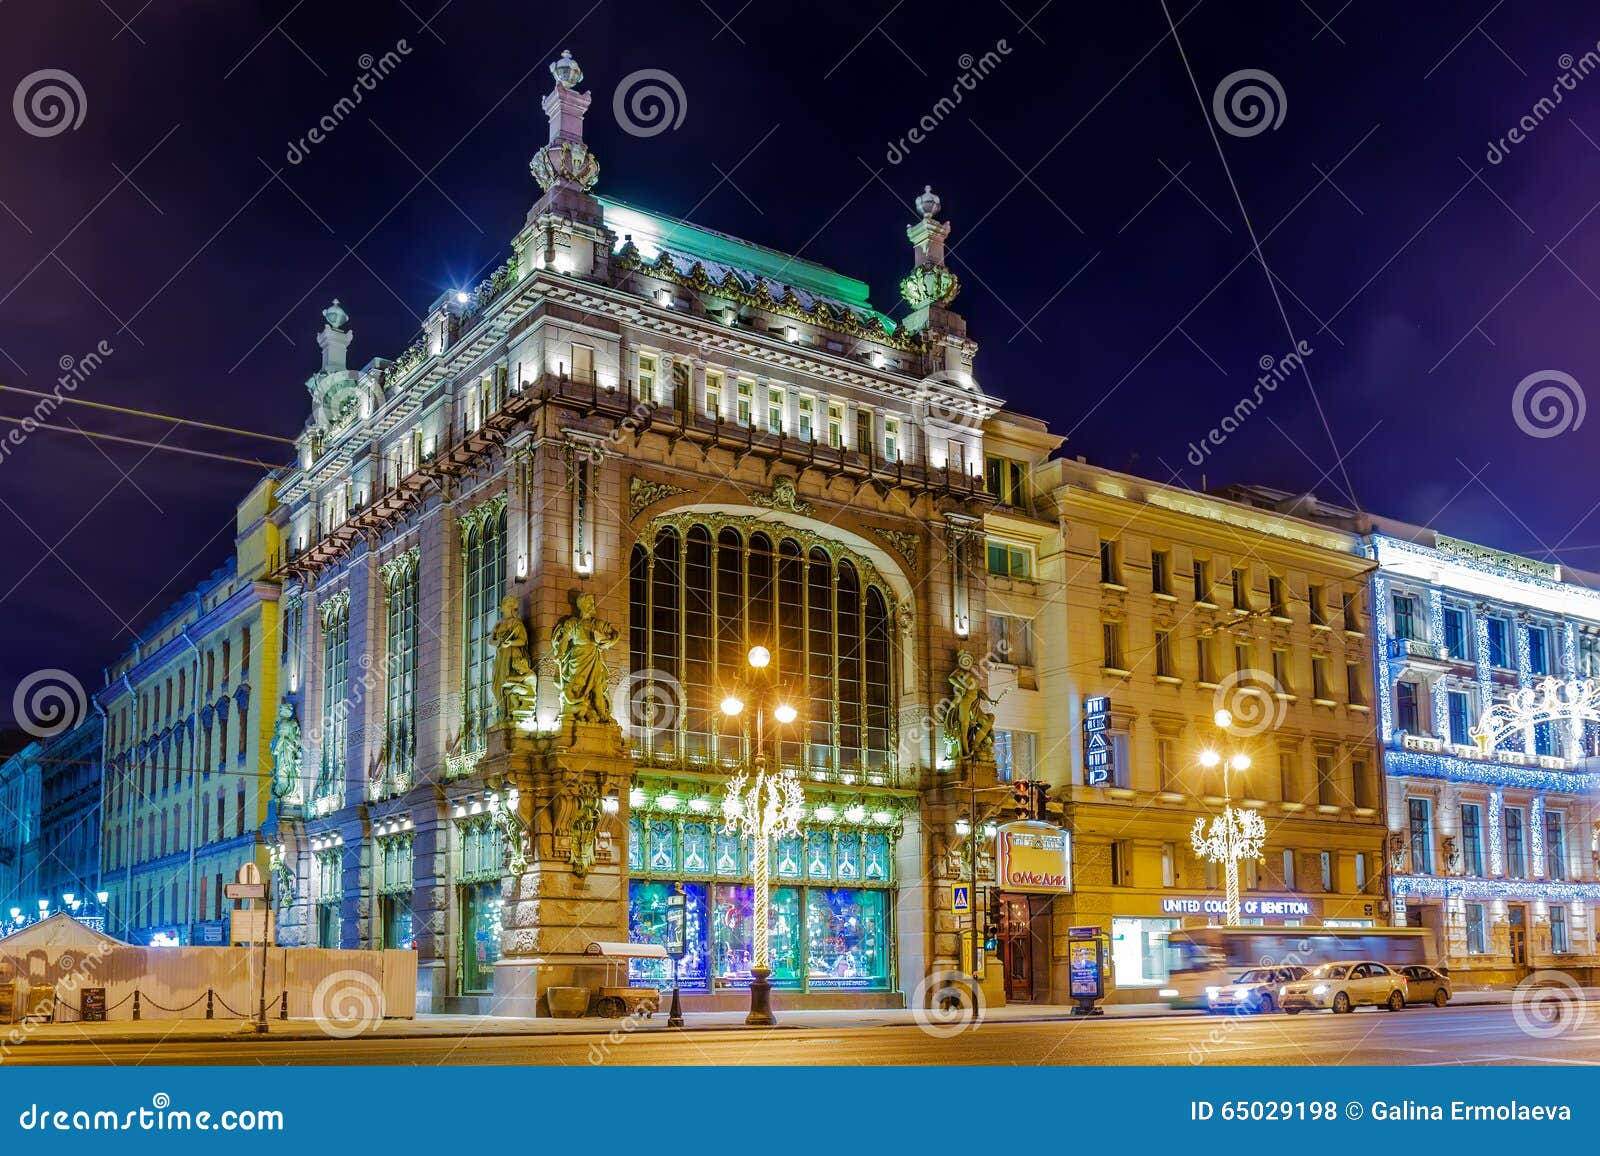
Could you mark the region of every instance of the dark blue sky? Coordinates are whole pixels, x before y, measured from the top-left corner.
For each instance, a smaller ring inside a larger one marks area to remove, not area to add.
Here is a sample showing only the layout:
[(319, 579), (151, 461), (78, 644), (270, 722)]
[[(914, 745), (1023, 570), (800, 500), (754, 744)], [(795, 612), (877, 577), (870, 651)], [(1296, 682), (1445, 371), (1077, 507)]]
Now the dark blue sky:
[[(537, 192), (526, 163), (542, 139), (546, 62), (570, 47), (595, 98), (587, 135), (604, 168), (598, 190), (811, 258), (869, 280), (879, 307), (895, 312), (912, 197), (928, 182), (942, 195), (984, 387), (1070, 434), (1069, 453), (1193, 486), (1255, 481), (1302, 489), (1506, 548), (1600, 570), (1590, 471), (1599, 417), (1556, 437), (1529, 437), (1514, 420), (1513, 393), (1528, 375), (1558, 370), (1583, 389), (1600, 378), (1594, 322), (1600, 297), (1600, 75), (1573, 79), (1547, 114), (1533, 107), (1600, 37), (1600, 17), (1585, 3), (1510, 5), (1314, 0), (1260, 4), (1168, 0), (1193, 82), (1159, 3), (851, 4), (469, 2), (430, 0), (346, 5), (163, 0), (11, 0), (0, 7), (0, 97), (41, 69), (69, 72), (84, 93), (81, 124), (47, 137), (0, 119), (0, 384), (48, 390), (61, 362), (107, 342), (112, 352), (76, 396), (287, 436), (303, 424), (320, 308), (337, 295), (354, 315), (356, 363), (403, 349), (433, 297), (498, 265)], [(0, 713), (17, 681), (39, 667), (65, 667), (90, 685), (139, 626), (227, 555), (234, 502), (253, 479), (241, 466), (39, 433), (0, 461)], [(618, 81), (644, 68), (671, 72), (686, 97), (681, 125), (646, 139), (624, 133), (611, 110)], [(1282, 122), (1251, 137), (1208, 131), (1218, 82), (1242, 69), (1269, 73), (1285, 96)], [(1187, 455), (1255, 385), (1258, 360), (1291, 351), (1290, 329), (1311, 354), (1197, 469)], [(408, 53), (326, 140), (294, 164), (285, 155), (381, 55), (404, 39)], [(966, 56), (1000, 59), (903, 159), (888, 152), (960, 82)], [(233, 455), (275, 454), (274, 444), (186, 429), (169, 442)], [(55, 419), (145, 438), (164, 428), (74, 406)], [(1497, 164), (1485, 152), (1526, 116), (1539, 121)], [(1276, 301), (1253, 252), (1234, 186), (1279, 283)], [(0, 392), (0, 415), (22, 415), (32, 399)]]

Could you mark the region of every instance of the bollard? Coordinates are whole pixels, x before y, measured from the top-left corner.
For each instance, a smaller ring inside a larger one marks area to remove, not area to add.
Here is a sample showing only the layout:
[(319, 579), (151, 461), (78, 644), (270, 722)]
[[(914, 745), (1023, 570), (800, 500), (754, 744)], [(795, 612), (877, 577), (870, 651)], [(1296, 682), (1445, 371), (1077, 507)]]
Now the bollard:
[(279, 1020), (287, 1020), (287, 1003), (288, 995), (287, 990), (284, 990), (281, 996)]
[(133, 994), (132, 1013), (132, 1019), (136, 1021), (140, 1020), (141, 1016), (140, 1001), (140, 993), (137, 988)]
[(206, 1002), (205, 1019), (210, 1020), (214, 1018), (213, 997), (213, 990), (208, 988), (206, 996)]

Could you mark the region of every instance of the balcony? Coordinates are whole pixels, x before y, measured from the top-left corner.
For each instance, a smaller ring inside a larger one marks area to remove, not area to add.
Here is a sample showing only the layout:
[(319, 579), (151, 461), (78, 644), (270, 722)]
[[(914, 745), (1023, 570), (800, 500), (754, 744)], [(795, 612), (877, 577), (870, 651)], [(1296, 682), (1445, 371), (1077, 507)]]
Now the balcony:
[(1435, 671), (1445, 671), (1452, 668), (1452, 662), (1438, 644), (1405, 637), (1392, 637), (1389, 641), (1388, 653), (1391, 660), (1414, 668)]

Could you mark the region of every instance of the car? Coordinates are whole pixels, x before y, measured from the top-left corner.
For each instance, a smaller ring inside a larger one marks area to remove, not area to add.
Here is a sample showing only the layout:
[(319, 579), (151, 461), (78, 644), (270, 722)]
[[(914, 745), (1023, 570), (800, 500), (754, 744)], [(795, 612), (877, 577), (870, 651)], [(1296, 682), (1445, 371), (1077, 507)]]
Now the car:
[(1407, 1004), (1431, 1003), (1437, 1007), (1444, 1007), (1453, 996), (1453, 989), (1451, 980), (1446, 970), (1423, 965), (1409, 965), (1400, 969), (1408, 980)]
[(1299, 980), (1280, 986), (1278, 1004), (1286, 1013), (1295, 1014), (1303, 1010), (1329, 1009), (1336, 1014), (1348, 1013), (1362, 1005), (1381, 1007), (1396, 1013), (1406, 1006), (1408, 982), (1405, 975), (1380, 962), (1367, 959), (1324, 963)]
[(1297, 966), (1283, 966), (1248, 969), (1225, 985), (1206, 987), (1207, 1009), (1213, 1012), (1269, 1013), (1277, 1010), (1277, 988), (1283, 984), (1299, 980), (1309, 972), (1309, 968)]

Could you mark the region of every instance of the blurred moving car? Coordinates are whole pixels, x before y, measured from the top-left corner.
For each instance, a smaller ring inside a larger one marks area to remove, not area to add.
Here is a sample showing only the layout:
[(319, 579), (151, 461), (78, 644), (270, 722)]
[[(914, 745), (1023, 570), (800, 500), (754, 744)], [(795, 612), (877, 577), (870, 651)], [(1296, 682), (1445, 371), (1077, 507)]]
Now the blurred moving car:
[(1396, 1013), (1406, 1006), (1408, 980), (1404, 974), (1376, 961), (1356, 960), (1330, 963), (1319, 966), (1303, 978), (1280, 987), (1278, 1004), (1286, 1013), (1295, 1014), (1302, 1010), (1330, 1009), (1335, 1014), (1348, 1013), (1362, 1005), (1381, 1007)]
[(1277, 988), (1283, 984), (1300, 980), (1309, 973), (1310, 968), (1297, 966), (1252, 968), (1238, 975), (1230, 983), (1206, 987), (1208, 1010), (1214, 1012), (1270, 1013), (1277, 1010)]
[(1444, 1007), (1453, 996), (1453, 987), (1448, 974), (1442, 969), (1421, 965), (1409, 965), (1399, 969), (1408, 981), (1407, 1004), (1431, 1003), (1437, 1007)]

